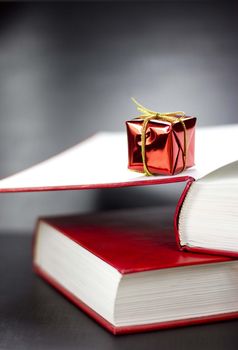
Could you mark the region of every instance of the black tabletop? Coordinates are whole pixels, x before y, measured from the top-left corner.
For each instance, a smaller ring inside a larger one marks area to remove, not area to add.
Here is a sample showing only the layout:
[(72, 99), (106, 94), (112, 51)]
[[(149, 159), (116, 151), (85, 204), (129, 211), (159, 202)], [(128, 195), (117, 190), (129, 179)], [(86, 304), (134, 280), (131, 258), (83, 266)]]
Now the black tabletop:
[(1, 258), (0, 271), (0, 349), (15, 349), (20, 350), (35, 349), (91, 349), (121, 349), (197, 349), (238, 349), (238, 320), (229, 321), (210, 324), (158, 331), (138, 334), (114, 336), (105, 330), (38, 277), (33, 274), (31, 263), (31, 234), (0, 234), (0, 254)]

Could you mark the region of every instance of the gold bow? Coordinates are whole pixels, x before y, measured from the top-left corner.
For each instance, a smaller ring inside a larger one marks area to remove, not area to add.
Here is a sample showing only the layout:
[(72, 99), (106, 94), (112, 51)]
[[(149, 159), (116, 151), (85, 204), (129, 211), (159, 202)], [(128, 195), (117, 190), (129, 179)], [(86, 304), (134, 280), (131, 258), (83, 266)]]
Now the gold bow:
[(151, 176), (153, 175), (149, 170), (147, 166), (146, 156), (146, 152), (145, 148), (146, 144), (146, 131), (148, 122), (152, 119), (156, 119), (169, 122), (173, 125), (175, 122), (179, 122), (182, 124), (184, 132), (184, 149), (182, 149), (183, 159), (183, 167), (181, 171), (185, 169), (186, 165), (187, 143), (187, 138), (186, 127), (184, 122), (182, 118), (185, 117), (185, 113), (182, 111), (178, 111), (165, 113), (161, 113), (148, 109), (139, 103), (133, 98), (131, 98), (134, 103), (136, 104), (137, 108), (138, 111), (144, 113), (136, 118), (138, 118), (143, 120), (142, 130), (141, 135), (141, 151), (142, 155), (143, 167), (144, 171), (147, 176)]

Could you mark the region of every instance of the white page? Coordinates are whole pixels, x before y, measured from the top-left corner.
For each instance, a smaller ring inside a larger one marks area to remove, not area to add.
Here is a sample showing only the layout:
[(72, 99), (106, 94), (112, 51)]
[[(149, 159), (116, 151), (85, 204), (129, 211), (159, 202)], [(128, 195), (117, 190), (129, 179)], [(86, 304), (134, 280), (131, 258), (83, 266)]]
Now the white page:
[(147, 177), (142, 174), (131, 171), (127, 169), (127, 141), (125, 133), (100, 133), (56, 156), (37, 165), (0, 181), (0, 192), (36, 190), (34, 191), (78, 188), (78, 189), (92, 186), (98, 188), (108, 186), (122, 186), (129, 182), (133, 185), (141, 181), (155, 182), (155, 178), (158, 182), (165, 182), (169, 179), (179, 180), (181, 177), (188, 176), (198, 179), (224, 165), (237, 160), (238, 140), (238, 125), (230, 125), (214, 127), (201, 128), (196, 131), (195, 166), (182, 172), (182, 173), (172, 176), (155, 176)]

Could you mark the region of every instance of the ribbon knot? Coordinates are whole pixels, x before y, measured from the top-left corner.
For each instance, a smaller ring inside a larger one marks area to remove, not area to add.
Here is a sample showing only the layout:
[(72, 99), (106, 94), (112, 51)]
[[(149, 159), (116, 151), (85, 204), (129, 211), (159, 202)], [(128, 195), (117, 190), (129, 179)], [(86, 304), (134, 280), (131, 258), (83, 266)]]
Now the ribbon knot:
[(187, 143), (187, 138), (186, 127), (183, 119), (186, 115), (183, 111), (179, 111), (162, 113), (151, 110), (145, 107), (139, 103), (133, 98), (131, 98), (132, 100), (136, 105), (139, 112), (144, 113), (136, 118), (138, 118), (143, 120), (143, 122), (141, 134), (141, 150), (143, 166), (144, 171), (147, 176), (151, 176), (153, 175), (149, 170), (147, 166), (146, 153), (146, 134), (147, 126), (150, 120), (155, 119), (169, 122), (172, 124), (179, 122), (181, 123), (184, 131), (184, 145), (183, 149), (181, 146), (182, 151), (183, 163), (183, 167), (181, 171), (185, 170), (186, 165)]

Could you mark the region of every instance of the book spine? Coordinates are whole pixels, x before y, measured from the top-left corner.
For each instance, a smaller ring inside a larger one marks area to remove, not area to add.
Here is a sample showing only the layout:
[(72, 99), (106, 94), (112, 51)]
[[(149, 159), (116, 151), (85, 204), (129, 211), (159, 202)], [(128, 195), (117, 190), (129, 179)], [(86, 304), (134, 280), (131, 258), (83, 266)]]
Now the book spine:
[(184, 200), (190, 188), (195, 180), (195, 179), (191, 177), (187, 179), (186, 185), (180, 197), (175, 210), (174, 219), (174, 229), (176, 242), (180, 250), (186, 250), (186, 247), (181, 245), (180, 241), (179, 226), (179, 217)]

